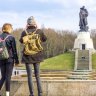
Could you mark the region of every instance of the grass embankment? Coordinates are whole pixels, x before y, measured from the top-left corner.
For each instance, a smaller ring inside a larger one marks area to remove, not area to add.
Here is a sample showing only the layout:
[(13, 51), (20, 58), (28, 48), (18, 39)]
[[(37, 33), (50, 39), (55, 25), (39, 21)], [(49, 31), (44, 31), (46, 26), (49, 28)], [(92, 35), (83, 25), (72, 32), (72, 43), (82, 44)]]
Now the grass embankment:
[(54, 70), (73, 70), (74, 66), (75, 57), (73, 52), (72, 54), (70, 51), (70, 53), (66, 53), (50, 58), (49, 58), (45, 60), (43, 60), (45, 61), (41, 63), (41, 65), (40, 69)]
[(95, 52), (92, 56), (92, 67), (95, 71), (96, 69), (96, 54)]
[[(75, 57), (74, 53), (70, 52), (66, 53), (50, 58), (46, 59), (45, 58), (44, 62), (41, 62), (40, 67), (40, 69), (47, 70), (65, 70), (65, 71), (69, 70), (73, 70), (74, 66)], [(18, 68), (22, 69), (25, 69), (25, 66), (22, 64), (24, 66)]]
[[(75, 59), (75, 54), (70, 52), (69, 53), (65, 53), (51, 58), (45, 59), (44, 62), (43, 61), (40, 65), (40, 69), (49, 70), (65, 70), (65, 71), (69, 70), (73, 70), (74, 69)], [(92, 66), (93, 70), (96, 70), (96, 54), (95, 52), (92, 56)], [(25, 69), (25, 68), (24, 64), (21, 68), (20, 66), (20, 69)]]
[[(45, 61), (41, 63), (41, 69), (45, 69), (56, 70), (73, 70), (75, 62), (75, 54), (73, 53), (65, 53), (51, 58), (46, 59)], [(96, 70), (96, 54), (95, 52), (92, 56), (92, 66), (93, 70)]]

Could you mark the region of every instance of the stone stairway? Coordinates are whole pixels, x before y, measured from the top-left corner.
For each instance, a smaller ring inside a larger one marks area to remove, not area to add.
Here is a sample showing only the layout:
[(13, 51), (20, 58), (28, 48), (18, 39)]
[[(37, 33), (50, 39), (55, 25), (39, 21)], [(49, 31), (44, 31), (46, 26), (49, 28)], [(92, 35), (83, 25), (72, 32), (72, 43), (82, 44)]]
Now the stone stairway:
[(68, 79), (74, 80), (72, 79), (77, 80), (91, 80), (91, 76), (90, 73), (92, 72), (84, 71), (74, 71), (69, 74), (72, 74), (68, 76)]
[[(47, 72), (41, 72), (40, 75), (41, 80), (63, 80), (67, 79), (67, 77), (69, 74), (69, 72), (67, 71), (51, 71)], [(21, 77), (27, 77), (27, 74), (23, 74), (25, 75), (21, 75)], [(34, 74), (33, 73), (33, 78), (35, 78)]]
[(91, 74), (90, 76), (91, 70), (91, 66), (92, 68), (91, 64), (90, 60), (91, 62), (91, 57), (90, 50), (76, 50), (75, 55), (75, 62), (74, 71), (70, 73), (72, 74), (68, 76), (68, 79), (74, 79), (78, 80), (76, 79), (81, 80), (90, 80), (91, 78)]
[(78, 50), (78, 55), (77, 66), (77, 70), (89, 70), (89, 50)]

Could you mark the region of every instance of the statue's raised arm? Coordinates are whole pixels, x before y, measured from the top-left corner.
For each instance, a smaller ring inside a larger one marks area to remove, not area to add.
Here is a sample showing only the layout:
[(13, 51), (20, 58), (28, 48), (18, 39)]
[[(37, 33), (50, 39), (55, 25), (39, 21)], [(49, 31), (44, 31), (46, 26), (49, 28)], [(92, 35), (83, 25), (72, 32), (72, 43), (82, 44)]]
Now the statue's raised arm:
[(88, 13), (87, 8), (86, 10), (84, 5), (83, 7), (80, 8), (79, 16), (80, 20), (79, 23), (80, 28), (80, 32), (84, 31), (82, 32), (86, 31), (87, 33), (88, 29), (88, 25), (87, 27), (88, 23), (87, 21)]

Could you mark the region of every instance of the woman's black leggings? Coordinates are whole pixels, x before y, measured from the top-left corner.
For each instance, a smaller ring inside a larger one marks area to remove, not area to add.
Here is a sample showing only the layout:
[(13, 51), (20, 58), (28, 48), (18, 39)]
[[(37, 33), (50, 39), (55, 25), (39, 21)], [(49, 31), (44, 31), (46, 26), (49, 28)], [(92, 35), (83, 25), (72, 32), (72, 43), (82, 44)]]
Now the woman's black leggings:
[(13, 63), (14, 65), (13, 60), (2, 60), (1, 62), (0, 60), (0, 65), (1, 73), (0, 86), (0, 91), (5, 81), (6, 91), (10, 91), (10, 85), (11, 77), (13, 69)]

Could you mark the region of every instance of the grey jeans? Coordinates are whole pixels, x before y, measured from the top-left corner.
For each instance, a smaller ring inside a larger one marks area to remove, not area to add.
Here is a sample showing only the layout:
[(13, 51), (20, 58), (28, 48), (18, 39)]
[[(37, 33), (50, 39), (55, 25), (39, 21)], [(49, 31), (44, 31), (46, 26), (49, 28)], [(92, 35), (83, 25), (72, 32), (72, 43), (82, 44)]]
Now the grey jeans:
[[(42, 96), (42, 90), (41, 86), (40, 73), (40, 64), (35, 63), (33, 64), (34, 68), (34, 72), (37, 84), (38, 94), (38, 96)], [(27, 72), (28, 78), (28, 82), (30, 94), (30, 96), (34, 96), (33, 87), (32, 74), (32, 64), (26, 64), (25, 63)]]

